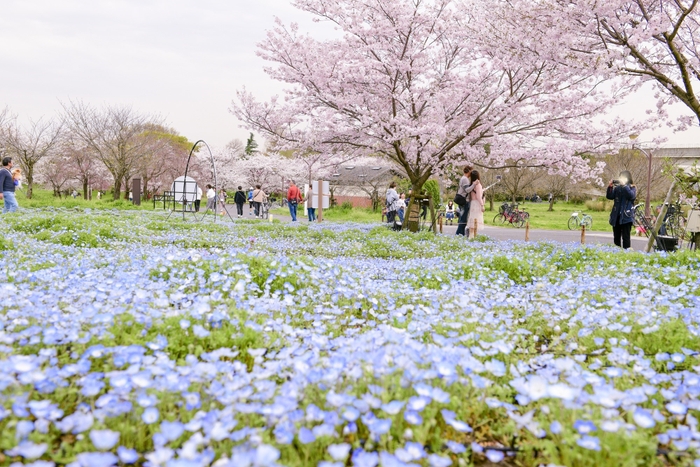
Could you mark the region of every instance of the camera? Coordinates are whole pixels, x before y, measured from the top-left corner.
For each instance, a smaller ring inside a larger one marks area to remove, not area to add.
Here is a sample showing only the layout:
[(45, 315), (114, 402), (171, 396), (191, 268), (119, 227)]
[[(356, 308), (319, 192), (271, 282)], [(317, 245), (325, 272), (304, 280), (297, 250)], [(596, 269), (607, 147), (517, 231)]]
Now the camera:
[(614, 186), (618, 186), (622, 184), (621, 183), (620, 180), (616, 179), (612, 181)]

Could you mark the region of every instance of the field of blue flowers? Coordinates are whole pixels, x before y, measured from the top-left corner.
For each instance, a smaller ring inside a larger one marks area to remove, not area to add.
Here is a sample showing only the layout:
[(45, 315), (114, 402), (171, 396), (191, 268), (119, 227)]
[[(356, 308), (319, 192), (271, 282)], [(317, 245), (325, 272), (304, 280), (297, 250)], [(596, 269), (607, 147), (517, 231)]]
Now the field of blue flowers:
[(54, 209), (2, 216), (0, 228), (0, 448), (0, 465), (103, 467), (118, 465), (185, 467), (309, 466), (328, 467), (516, 465), (615, 466), (700, 465), (700, 256), (691, 252), (652, 255), (570, 244), (475, 241), (433, 235), (397, 233), (378, 226), (337, 224), (307, 226), (246, 222), (219, 224), (185, 222), (153, 213)]

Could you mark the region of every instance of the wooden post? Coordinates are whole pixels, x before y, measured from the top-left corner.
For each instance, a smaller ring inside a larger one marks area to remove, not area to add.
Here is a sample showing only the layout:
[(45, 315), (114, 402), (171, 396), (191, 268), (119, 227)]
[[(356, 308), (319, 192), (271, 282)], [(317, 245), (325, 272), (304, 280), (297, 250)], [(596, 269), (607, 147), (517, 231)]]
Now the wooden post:
[(437, 234), (437, 226), (435, 220), (436, 220), (435, 213), (434, 205), (432, 196), (431, 195), (428, 199), (429, 203), (429, 207), (431, 216), (431, 224), (434, 234)]
[(475, 217), (474, 221), (474, 225), (473, 228), (470, 232), (470, 234), (469, 238), (476, 238), (477, 234), (478, 226), (478, 221)]
[[(323, 181), (319, 179), (318, 184), (318, 188), (317, 193), (313, 193), (316, 195), (318, 203), (318, 208), (317, 222), (321, 222), (323, 219)], [(311, 202), (312, 204), (313, 206), (313, 202)]]
[(443, 231), (443, 217), (441, 216), (439, 216), (439, 231), (442, 235)]
[(582, 224), (581, 227), (581, 244), (585, 244), (585, 236), (586, 228), (585, 224)]
[(663, 205), (659, 214), (657, 218), (656, 223), (649, 237), (648, 243), (646, 248), (646, 252), (649, 253), (653, 245), (657, 238), (659, 230), (663, 224), (667, 209), (672, 199), (675, 189), (676, 181), (674, 180), (670, 187)]
[(526, 242), (529, 241), (529, 232), (530, 230), (529, 221), (526, 222), (525, 233), (525, 240)]

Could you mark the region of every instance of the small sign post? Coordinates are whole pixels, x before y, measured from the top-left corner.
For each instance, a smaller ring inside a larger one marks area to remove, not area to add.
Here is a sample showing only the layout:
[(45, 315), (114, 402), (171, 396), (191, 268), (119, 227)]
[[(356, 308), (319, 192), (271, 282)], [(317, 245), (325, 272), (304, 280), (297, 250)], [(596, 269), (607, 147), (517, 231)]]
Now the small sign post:
[(318, 209), (317, 221), (320, 222), (323, 220), (323, 208), (328, 209), (330, 200), (330, 186), (328, 181), (319, 180), (312, 182), (312, 187), (313, 195), (310, 201), (310, 207)]

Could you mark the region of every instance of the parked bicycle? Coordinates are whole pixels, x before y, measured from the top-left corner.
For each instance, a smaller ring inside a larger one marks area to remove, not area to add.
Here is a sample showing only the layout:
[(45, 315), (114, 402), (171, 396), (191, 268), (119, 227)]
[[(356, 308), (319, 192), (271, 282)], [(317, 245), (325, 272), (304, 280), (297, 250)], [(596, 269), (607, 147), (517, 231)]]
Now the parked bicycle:
[(586, 230), (590, 230), (592, 223), (592, 217), (589, 215), (584, 213), (574, 212), (570, 217), (568, 221), (568, 226), (569, 230), (580, 229), (581, 226), (585, 226)]
[(503, 203), (499, 209), (499, 213), (494, 217), (493, 222), (495, 224), (504, 224), (507, 222), (519, 228), (523, 227), (529, 218), (529, 213), (523, 210), (518, 209), (519, 204), (515, 203), (510, 204), (508, 203)]
[[(676, 238), (683, 239), (685, 233), (687, 221), (682, 211), (681, 203), (678, 201), (669, 205), (662, 225), (659, 231), (659, 235), (667, 235)], [(656, 208), (657, 212), (661, 212), (662, 204)]]

